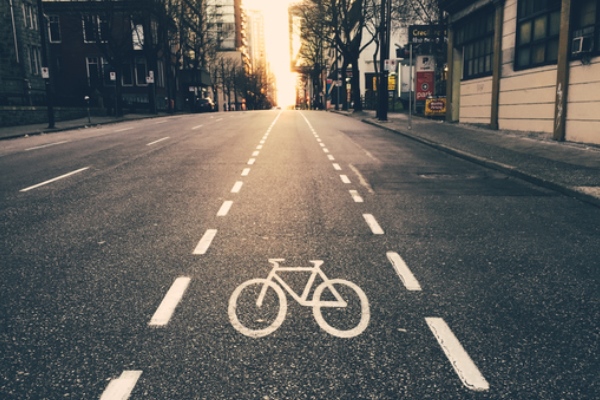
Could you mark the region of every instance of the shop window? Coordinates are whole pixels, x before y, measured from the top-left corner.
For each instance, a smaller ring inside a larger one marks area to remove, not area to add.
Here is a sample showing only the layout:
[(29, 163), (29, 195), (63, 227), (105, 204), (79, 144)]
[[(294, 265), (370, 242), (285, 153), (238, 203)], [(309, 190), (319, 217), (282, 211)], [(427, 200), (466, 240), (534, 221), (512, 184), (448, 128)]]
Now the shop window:
[(571, 55), (573, 59), (578, 59), (595, 55), (600, 54), (600, 0), (579, 0), (581, 1), (572, 3), (571, 42)]
[(517, 32), (515, 56), (515, 68), (516, 70), (529, 68), (556, 63), (558, 58), (558, 46), (560, 27), (560, 12), (561, 0), (519, 0), (518, 5)]
[(456, 46), (463, 49), (463, 80), (478, 78), (492, 75), (493, 48), (494, 26), (494, 12), (493, 8), (488, 8), (474, 15), (464, 22), (460, 26), (456, 31)]

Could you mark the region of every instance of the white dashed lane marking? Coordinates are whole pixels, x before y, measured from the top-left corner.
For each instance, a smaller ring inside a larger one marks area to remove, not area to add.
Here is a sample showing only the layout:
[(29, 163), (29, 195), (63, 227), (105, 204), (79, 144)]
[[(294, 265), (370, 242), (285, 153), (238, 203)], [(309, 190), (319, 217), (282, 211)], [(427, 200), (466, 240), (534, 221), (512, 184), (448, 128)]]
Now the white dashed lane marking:
[(363, 198), (360, 196), (356, 190), (349, 190), (350, 193), (352, 197), (355, 202), (360, 203), (364, 202)]
[(231, 190), (231, 193), (239, 193), (243, 185), (243, 182), (241, 181), (237, 181), (234, 185)]
[(193, 254), (197, 255), (201, 255), (206, 254), (211, 244), (217, 233), (217, 229), (208, 229), (203, 236), (196, 247), (193, 252)]
[(398, 253), (390, 251), (386, 253), (388, 259), (391, 263), (404, 285), (407, 290), (412, 291), (420, 291), (422, 290), (420, 285), (405, 262)]
[(124, 400), (128, 399), (131, 393), (142, 373), (142, 371), (132, 370), (130, 371), (123, 371), (119, 378), (111, 380), (99, 400)]
[(90, 168), (91, 167), (86, 167), (68, 173), (57, 177), (37, 184), (20, 190), (20, 192), (26, 192), (57, 181), (68, 177), (84, 171)]
[(379, 235), (383, 235), (384, 233), (383, 229), (380, 226), (372, 214), (363, 214), (363, 217), (370, 228), (373, 234)]
[(442, 318), (425, 318), (428, 325), (449, 360), (455, 371), (465, 386), (471, 390), (476, 391), (485, 391), (489, 390), (489, 384), (483, 376), (475, 364), (456, 337)]
[(241, 176), (248, 176), (250, 172), (250, 168), (246, 168), (242, 171)]
[(171, 137), (165, 137), (160, 139), (159, 139), (155, 141), (148, 143), (147, 146), (150, 146), (166, 140), (170, 138)]
[(340, 170), (342, 169), (339, 164), (335, 163), (332, 164), (334, 169), (339, 171)]
[(177, 306), (181, 300), (190, 282), (191, 278), (187, 277), (179, 277), (174, 282), (161, 303), (152, 317), (149, 323), (150, 326), (164, 326), (168, 324)]
[(347, 175), (340, 175), (340, 177), (343, 183), (348, 184), (352, 183), (351, 182), (349, 178), (348, 179)]
[(221, 207), (217, 213), (217, 216), (226, 216), (230, 210), (233, 204), (233, 201), (224, 201), (224, 202)]

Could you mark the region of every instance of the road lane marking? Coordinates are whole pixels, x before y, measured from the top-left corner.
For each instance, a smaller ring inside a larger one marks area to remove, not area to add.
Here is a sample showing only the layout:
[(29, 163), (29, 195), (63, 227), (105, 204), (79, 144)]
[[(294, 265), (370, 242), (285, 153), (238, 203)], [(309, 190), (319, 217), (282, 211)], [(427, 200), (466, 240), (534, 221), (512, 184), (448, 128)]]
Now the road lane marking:
[(249, 165), (253, 165), (255, 163), (256, 159), (254, 158), (250, 158), (247, 163)]
[(260, 152), (259, 151), (255, 151), (252, 153), (252, 157), (256, 157), (258, 156)]
[(349, 190), (350, 193), (352, 197), (355, 202), (360, 203), (364, 202), (363, 198), (360, 196), (356, 190)]
[(455, 371), (465, 386), (471, 390), (476, 391), (485, 391), (489, 390), (489, 384), (486, 380), (456, 337), (442, 318), (425, 318), (430, 329), (445, 353)]
[(164, 326), (168, 324), (177, 306), (181, 300), (190, 282), (191, 278), (187, 277), (180, 277), (175, 280), (151, 319), (149, 323), (150, 326)]
[(113, 131), (115, 132), (121, 132), (131, 130), (133, 129), (133, 127), (129, 127), (127, 128), (123, 128), (116, 130)]
[(375, 194), (375, 193), (371, 186), (360, 172), (354, 165), (350, 164), (349, 165), (350, 169), (357, 175), (360, 184), (367, 189), (370, 194)]
[(211, 244), (217, 233), (217, 229), (208, 229), (203, 236), (197, 245), (193, 252), (194, 255), (205, 255), (208, 250)]
[(232, 189), (231, 188), (231, 193), (239, 193), (242, 187), (243, 183), (242, 181), (237, 181), (234, 185)]
[(345, 175), (340, 175), (340, 177), (343, 183), (348, 184), (352, 183), (351, 182), (347, 176)]
[(340, 170), (342, 169), (339, 164), (335, 163), (332, 164), (334, 169), (339, 171)]
[(168, 139), (171, 137), (165, 137), (160, 139), (147, 144), (147, 146), (150, 146), (163, 141)]
[(317, 142), (321, 143), (323, 141), (319, 138), (317, 138)]
[(204, 126), (203, 125), (203, 124), (199, 125), (198, 125), (191, 128), (192, 130), (196, 130)]
[(68, 143), (68, 141), (59, 141), (61, 142), (49, 143), (51, 144), (42, 145), (30, 148), (25, 149), (25, 151), (29, 151), (34, 150), (41, 149), (57, 145), (61, 144)]
[(70, 176), (81, 172), (86, 170), (90, 168), (91, 167), (86, 167), (68, 173), (57, 177), (37, 184), (20, 190), (20, 192), (26, 192), (39, 187), (52, 183)]
[(264, 145), (259, 145), (255, 148), (258, 150), (262, 150), (263, 146)]
[(142, 373), (142, 371), (136, 370), (132, 370), (128, 371), (123, 371), (119, 378), (111, 380), (99, 400), (124, 400), (128, 399), (131, 393)]
[(330, 154), (327, 156), (330, 161), (334, 161), (335, 159), (333, 155)]
[(263, 144), (265, 143), (265, 142), (264, 138), (263, 140), (262, 140), (258, 143)]
[(327, 148), (323, 148), (323, 150), (325, 153), (329, 153), (329, 150)]
[(250, 172), (250, 168), (246, 168), (242, 171), (241, 176), (248, 176)]
[(388, 259), (391, 263), (404, 285), (407, 290), (412, 291), (420, 291), (422, 290), (420, 285), (405, 262), (398, 253), (390, 251), (386, 253)]
[(370, 228), (373, 234), (379, 235), (383, 235), (384, 233), (383, 229), (380, 226), (372, 214), (363, 214), (363, 217)]
[(224, 202), (219, 210), (217, 214), (217, 216), (226, 216), (231, 208), (233, 201), (224, 201)]

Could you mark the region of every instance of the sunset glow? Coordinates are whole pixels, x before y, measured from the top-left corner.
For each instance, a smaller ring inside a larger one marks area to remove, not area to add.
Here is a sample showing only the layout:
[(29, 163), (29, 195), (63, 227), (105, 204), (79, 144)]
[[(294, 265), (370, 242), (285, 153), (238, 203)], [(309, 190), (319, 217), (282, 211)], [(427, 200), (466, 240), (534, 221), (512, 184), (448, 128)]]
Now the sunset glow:
[(296, 0), (243, 0), (243, 5), (247, 8), (261, 11), (264, 15), (267, 59), (271, 69), (275, 76), (277, 89), (277, 97), (278, 105), (283, 107), (295, 104), (295, 90), (296, 76), (290, 70), (289, 38), (288, 15), (288, 6)]

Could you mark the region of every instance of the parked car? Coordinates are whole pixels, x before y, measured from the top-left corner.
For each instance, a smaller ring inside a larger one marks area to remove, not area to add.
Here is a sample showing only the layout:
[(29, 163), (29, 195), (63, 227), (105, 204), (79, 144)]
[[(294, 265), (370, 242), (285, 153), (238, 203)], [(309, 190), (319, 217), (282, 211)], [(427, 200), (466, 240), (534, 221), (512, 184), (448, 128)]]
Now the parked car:
[(212, 99), (210, 98), (197, 98), (194, 107), (194, 111), (197, 112), (211, 112), (216, 111), (215, 105)]

